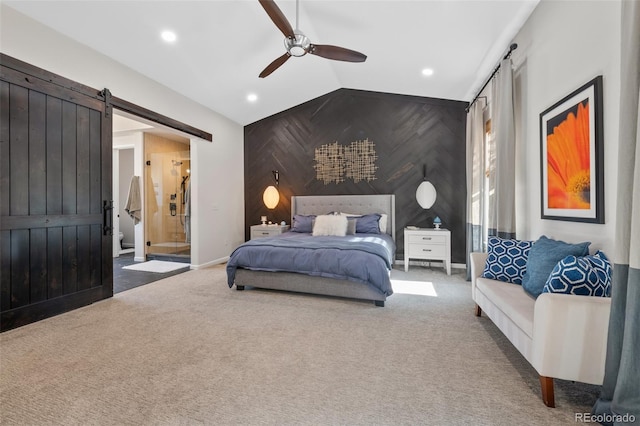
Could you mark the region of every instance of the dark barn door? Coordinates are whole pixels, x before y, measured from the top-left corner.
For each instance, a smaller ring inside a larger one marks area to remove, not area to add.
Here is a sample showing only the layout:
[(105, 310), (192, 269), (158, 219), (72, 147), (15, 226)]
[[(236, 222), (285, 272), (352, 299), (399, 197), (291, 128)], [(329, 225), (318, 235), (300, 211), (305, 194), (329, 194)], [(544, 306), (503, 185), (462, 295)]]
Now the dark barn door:
[(107, 91), (101, 92), (72, 82), (2, 54), (0, 69), (0, 290), (1, 331), (10, 329), (86, 305), (113, 295), (111, 219), (111, 176), (112, 122)]

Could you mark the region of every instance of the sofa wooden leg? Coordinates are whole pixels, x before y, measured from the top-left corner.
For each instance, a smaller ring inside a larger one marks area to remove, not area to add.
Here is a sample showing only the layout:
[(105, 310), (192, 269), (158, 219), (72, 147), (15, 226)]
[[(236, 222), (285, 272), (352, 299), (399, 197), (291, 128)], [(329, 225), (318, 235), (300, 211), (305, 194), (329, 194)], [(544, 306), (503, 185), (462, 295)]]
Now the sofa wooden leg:
[(539, 379), (540, 379), (542, 398), (545, 405), (551, 408), (555, 408), (554, 391), (554, 387), (553, 378), (544, 376), (540, 376)]
[(480, 317), (481, 317), (482, 313), (482, 310), (476, 303), (475, 308), (475, 316)]

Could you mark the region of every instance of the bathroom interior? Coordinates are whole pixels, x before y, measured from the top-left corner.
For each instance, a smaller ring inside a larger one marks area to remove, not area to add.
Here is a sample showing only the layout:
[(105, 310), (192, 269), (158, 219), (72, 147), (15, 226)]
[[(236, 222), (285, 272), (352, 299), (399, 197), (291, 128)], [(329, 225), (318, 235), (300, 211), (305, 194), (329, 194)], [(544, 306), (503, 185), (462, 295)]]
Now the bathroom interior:
[(179, 141), (169, 140), (162, 136), (145, 133), (144, 138), (145, 162), (145, 219), (144, 223), (145, 233), (145, 252), (147, 260), (156, 259), (190, 263), (190, 257), (190, 152), (189, 145)]
[[(190, 195), (191, 173), (190, 139), (127, 117), (115, 115), (118, 119), (114, 121), (113, 154), (113, 183), (114, 215), (114, 270), (125, 265), (151, 260), (191, 263)], [(118, 274), (114, 273), (114, 293), (117, 286)], [(134, 219), (137, 208), (140, 221)], [(132, 190), (132, 185), (137, 187), (137, 191)], [(132, 212), (127, 211), (127, 205)]]

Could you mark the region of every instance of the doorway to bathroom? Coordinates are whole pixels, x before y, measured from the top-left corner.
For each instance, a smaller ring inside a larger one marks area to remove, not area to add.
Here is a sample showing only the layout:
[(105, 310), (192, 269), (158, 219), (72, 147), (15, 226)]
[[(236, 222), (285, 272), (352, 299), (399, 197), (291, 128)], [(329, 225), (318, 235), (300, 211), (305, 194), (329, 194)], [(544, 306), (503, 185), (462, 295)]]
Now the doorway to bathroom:
[[(113, 138), (113, 203), (114, 209), (113, 252), (113, 288), (114, 294), (156, 281), (189, 270), (191, 261), (190, 224), (191, 152), (191, 141), (187, 136), (155, 123), (118, 110), (114, 115)], [(170, 263), (173, 270), (165, 271)]]
[(145, 166), (145, 240), (145, 254), (147, 260), (155, 259), (190, 263), (191, 253), (191, 201), (190, 197), (191, 179), (191, 165), (189, 140), (171, 139), (161, 135), (145, 133), (144, 138)]

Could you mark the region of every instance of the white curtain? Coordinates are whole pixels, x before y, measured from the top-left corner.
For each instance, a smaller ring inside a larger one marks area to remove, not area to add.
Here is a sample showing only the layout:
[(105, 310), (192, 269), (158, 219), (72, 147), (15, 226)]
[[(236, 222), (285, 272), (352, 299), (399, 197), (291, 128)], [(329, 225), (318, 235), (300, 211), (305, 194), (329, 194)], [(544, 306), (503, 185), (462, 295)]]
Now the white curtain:
[(625, 0), (622, 4), (622, 45), (619, 138), (616, 221), (616, 247), (612, 285), (612, 303), (610, 316), (604, 381), (600, 397), (593, 409), (594, 414), (601, 416), (602, 424), (617, 425), (640, 425), (640, 2)]
[(489, 234), (507, 238), (515, 238), (515, 128), (513, 90), (513, 74), (512, 63), (510, 59), (504, 59), (501, 64), (500, 69), (493, 81), (490, 102), (492, 126), (494, 135), (493, 143), (490, 147), (490, 155), (491, 159), (489, 177), (490, 192), (489, 197), (489, 217), (488, 230)]
[[(505, 238), (515, 238), (515, 126), (513, 92), (513, 70), (511, 60), (507, 58), (501, 62), (499, 70), (492, 80), (488, 105), (484, 97), (479, 98), (470, 108), (467, 116), (466, 153), (467, 191), (467, 264), (469, 260), (468, 253), (476, 251), (485, 251), (487, 235), (495, 235)], [(468, 279), (470, 271), (468, 266), (467, 271)]]
[(483, 117), (483, 111), (486, 104), (486, 98), (479, 98), (471, 107), (467, 115), (466, 136), (466, 167), (467, 189), (467, 252), (483, 251), (483, 243), (485, 239), (486, 222), (485, 205), (485, 191), (488, 187), (485, 183), (485, 129)]

